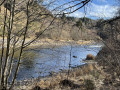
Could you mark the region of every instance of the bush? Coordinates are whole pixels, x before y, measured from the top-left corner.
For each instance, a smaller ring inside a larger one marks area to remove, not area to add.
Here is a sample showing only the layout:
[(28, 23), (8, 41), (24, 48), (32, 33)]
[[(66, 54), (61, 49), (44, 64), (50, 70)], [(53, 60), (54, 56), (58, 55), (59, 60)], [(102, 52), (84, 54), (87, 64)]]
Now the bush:
[(89, 54), (86, 56), (86, 60), (94, 60), (95, 58), (96, 57), (91, 54)]
[(93, 81), (91, 80), (87, 80), (89, 79), (85, 80), (85, 89), (88, 90), (94, 90), (95, 87)]
[(39, 86), (35, 86), (32, 90), (42, 90)]

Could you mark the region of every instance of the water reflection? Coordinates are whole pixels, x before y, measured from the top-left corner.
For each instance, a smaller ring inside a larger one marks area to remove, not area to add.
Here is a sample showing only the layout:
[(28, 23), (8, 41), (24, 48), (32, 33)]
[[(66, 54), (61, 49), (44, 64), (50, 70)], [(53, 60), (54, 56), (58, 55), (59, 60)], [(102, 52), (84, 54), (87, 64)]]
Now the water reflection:
[(24, 51), (22, 55), (21, 66), (22, 67), (24, 67), (26, 69), (30, 69), (34, 67), (35, 65), (35, 61), (34, 61), (37, 56), (37, 53), (34, 51)]
[[(61, 70), (62, 69), (68, 69), (69, 65), (70, 57), (70, 52), (71, 46), (61, 46), (63, 47), (47, 48), (40, 48), (39, 50), (39, 48), (32, 50), (28, 50), (24, 52), (22, 57), (25, 57), (23, 58), (22, 59), (22, 60), (18, 74), (17, 80), (22, 80), (27, 78), (31, 78), (33, 77), (35, 78), (39, 76), (44, 76), (49, 75), (51, 71), (57, 72)], [(71, 59), (71, 66), (74, 67), (80, 65), (81, 65), (85, 64), (81, 61), (86, 58), (86, 55), (90, 53), (94, 55), (98, 55), (97, 54), (101, 48), (101, 47), (94, 45), (95, 46), (89, 45), (86, 45), (82, 46), (72, 46)], [(77, 58), (75, 58), (72, 56), (77, 56)]]

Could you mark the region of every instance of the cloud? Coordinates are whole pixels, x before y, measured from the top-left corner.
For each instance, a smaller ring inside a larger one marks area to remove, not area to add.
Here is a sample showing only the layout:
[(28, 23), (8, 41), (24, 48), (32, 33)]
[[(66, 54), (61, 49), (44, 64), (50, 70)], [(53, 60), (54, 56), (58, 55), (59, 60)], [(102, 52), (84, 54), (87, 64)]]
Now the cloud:
[(78, 11), (75, 12), (71, 14), (70, 15), (70, 16), (74, 16), (75, 17), (80, 18), (85, 16), (85, 13)]
[(96, 1), (106, 3), (108, 1), (106, 0), (98, 0)]
[(91, 8), (88, 8), (88, 12), (89, 10), (88, 14), (89, 16), (93, 16), (103, 18), (110, 18), (114, 17), (116, 12), (117, 12), (118, 6), (104, 5), (97, 5), (93, 3), (91, 3)]
[[(117, 6), (113, 6), (109, 4), (111, 3), (108, 3), (108, 0), (97, 0), (97, 2), (101, 2), (102, 2), (100, 6), (100, 3), (99, 4), (93, 3), (92, 2), (88, 4), (90, 5), (86, 6), (87, 8), (86, 16), (85, 13), (83, 9), (81, 9), (69, 15), (70, 16), (79, 17), (77, 18), (84, 17), (84, 16), (88, 17), (92, 18), (90, 17), (95, 18), (93, 17), (98, 18), (102, 18), (106, 19), (107, 18), (108, 19), (114, 17), (119, 7)], [(69, 4), (62, 6), (64, 7), (58, 8), (59, 9), (52, 12), (54, 13), (58, 13), (63, 10), (65, 11), (62, 12), (69, 12), (74, 10), (78, 8), (79, 6), (69, 9), (65, 10), (64, 9), (68, 7), (72, 6), (76, 3), (69, 3)], [(63, 3), (59, 3), (56, 5), (55, 3), (55, 7), (59, 6), (59, 4), (62, 4), (66, 2), (61, 2)], [(53, 8), (54, 4), (51, 9), (50, 7), (51, 12), (53, 9), (54, 11), (54, 6)], [(45, 0), (48, 1), (52, 1), (50, 0)], [(65, 0), (61, 0), (63, 1)], [(104, 1), (104, 5), (103, 3)]]
[[(120, 7), (116, 6), (112, 6), (108, 4), (104, 5), (98, 5), (93, 3), (92, 2), (88, 8), (87, 6), (87, 10), (86, 17), (90, 17), (101, 18), (106, 18), (104, 19), (109, 18), (113, 18), (114, 17), (116, 13), (118, 8)], [(71, 14), (70, 16), (78, 17), (81, 18), (79, 17), (84, 17), (85, 13), (80, 11), (76, 11), (76, 12)], [(101, 0), (104, 1), (106, 0)]]

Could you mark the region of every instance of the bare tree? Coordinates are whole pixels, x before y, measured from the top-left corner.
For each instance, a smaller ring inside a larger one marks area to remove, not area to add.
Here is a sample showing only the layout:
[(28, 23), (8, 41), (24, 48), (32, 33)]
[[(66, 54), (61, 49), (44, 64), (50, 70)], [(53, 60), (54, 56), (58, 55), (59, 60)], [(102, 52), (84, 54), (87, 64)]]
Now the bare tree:
[[(19, 68), (21, 60), (22, 52), (23, 54), (24, 49), (32, 43), (42, 35), (45, 31), (51, 29), (49, 28), (52, 24), (56, 17), (65, 11), (67, 11), (68, 12), (64, 14), (69, 14), (74, 12), (86, 5), (87, 3), (91, 1), (92, 0), (75, 0), (68, 2), (65, 3), (59, 6), (55, 6), (54, 9), (52, 8), (51, 12), (53, 12), (57, 10), (59, 10), (59, 12), (54, 14), (54, 15), (47, 10), (46, 8), (49, 8), (53, 3), (58, 2), (57, 0), (53, 0), (46, 4), (43, 0), (43, 5), (38, 4), (39, 0), (1, 0), (0, 3), (0, 7), (2, 7), (2, 11), (0, 14), (0, 19), (3, 19), (3, 23), (2, 21), (0, 21), (1, 25), (0, 25), (2, 33), (2, 39), (0, 61), (0, 89), (9, 89), (11, 90), (14, 84)], [(30, 30), (31, 32), (30, 36), (38, 29), (42, 31), (35, 37), (28, 41), (27, 42), (26, 37), (30, 37), (29, 36), (28, 34)], [(19, 55), (17, 60), (16, 67), (13, 64), (14, 59), (15, 55), (17, 50), (19, 50)], [(13, 75), (11, 83), (8, 86), (9, 79), (12, 73), (12, 75)], [(41, 21), (41, 24), (40, 22), (38, 27), (34, 27), (34, 23), (37, 24), (37, 21)], [(78, 6), (78, 8), (69, 12), (69, 8), (70, 9), (76, 6)], [(63, 6), (68, 5), (72, 3), (76, 3), (66, 8)], [(49, 19), (46, 18), (52, 17), (52, 18), (49, 23), (48, 21)], [(45, 27), (44, 23), (48, 23), (47, 24)], [(13, 70), (13, 69), (15, 69), (14, 73)]]

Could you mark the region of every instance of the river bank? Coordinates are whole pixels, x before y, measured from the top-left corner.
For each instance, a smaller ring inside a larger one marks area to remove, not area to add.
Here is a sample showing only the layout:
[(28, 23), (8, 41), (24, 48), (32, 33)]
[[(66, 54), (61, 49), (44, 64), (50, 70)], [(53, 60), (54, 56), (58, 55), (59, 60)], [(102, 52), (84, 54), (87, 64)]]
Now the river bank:
[[(101, 49), (101, 45), (97, 45), (92, 44), (94, 45), (74, 45), (58, 46), (44, 46), (41, 48), (42, 47), (37, 47), (25, 49), (23, 54), (21, 60), (20, 68), (17, 76), (17, 80), (21, 80), (28, 79), (32, 77), (36, 78), (40, 76), (42, 77), (45, 76), (49, 75), (52, 72), (58, 72), (62, 70), (69, 69), (69, 64), (71, 64), (70, 67), (75, 67), (86, 64), (83, 62), (82, 62), (86, 57), (88, 54), (92, 54), (92, 55), (96, 56), (100, 49)], [(16, 56), (17, 58), (17, 55)]]
[(42, 40), (38, 40), (30, 45), (30, 46), (34, 46), (45, 45), (54, 45), (58, 46), (58, 45), (62, 46), (65, 45), (63, 46), (68, 45), (87, 45), (95, 43), (93, 40), (86, 41), (84, 40), (75, 41), (73, 40), (58, 40), (44, 39), (40, 39)]
[(95, 61), (91, 61), (94, 63), (87, 63), (84, 65), (79, 67), (68, 69), (70, 70), (64, 70), (60, 72), (56, 73), (52, 73), (51, 76), (46, 77), (42, 78), (39, 78), (27, 80), (16, 82), (14, 88), (12, 89), (17, 90), (15, 89), (20, 90), (36, 90), (32, 88), (38, 87), (42, 89), (39, 90), (70, 90), (72, 89), (77, 90), (81, 89), (82, 90), (86, 90), (86, 87), (91, 88), (96, 90), (100, 90), (101, 87), (102, 89), (103, 80), (104, 80), (106, 76), (107, 75), (103, 72), (102, 67), (100, 67)]
[[(58, 90), (62, 88), (62, 90), (70, 89), (75, 87), (75, 89), (77, 85), (77, 88), (81, 88), (81, 85), (84, 89), (85, 87), (86, 80), (91, 81), (89, 82), (94, 82), (94, 80), (96, 80), (93, 76), (97, 74), (98, 72), (96, 68), (96, 64), (95, 63), (93, 64), (89, 63), (89, 64), (82, 65), (80, 61), (85, 58), (87, 54), (91, 53), (96, 55), (99, 50), (97, 45), (96, 47), (94, 44), (96, 42), (92, 41), (58, 41), (46, 39), (38, 41), (37, 41), (31, 44), (25, 51), (27, 54), (27, 56), (24, 52), (23, 56), (24, 57), (29, 56), (23, 60), (21, 60), (20, 71), (19, 69), (18, 77), (23, 78), (23, 76), (32, 77), (27, 75), (31, 74), (35, 74), (36, 72), (39, 73), (40, 71), (44, 71), (43, 72), (51, 68), (51, 70), (52, 70), (56, 69), (56, 65), (59, 67), (61, 67), (56, 70), (60, 72), (54, 73), (56, 72), (47, 71), (51, 73), (51, 76), (34, 78), (32, 79), (28, 79), (17, 81), (15, 85), (14, 90), (19, 90), (23, 89), (25, 90), (29, 90), (37, 86), (41, 87), (43, 89), (47, 89), (45, 88), (52, 90), (50, 89), (56, 90), (56, 89)], [(71, 51), (71, 58), (73, 66), (79, 65), (80, 63), (80, 67), (72, 68), (70, 66), (70, 70), (68, 69), (70, 57), (70, 53)], [(61, 87), (62, 82), (63, 84), (65, 79), (66, 82), (66, 78), (68, 80), (67, 82), (73, 83), (64, 87), (64, 83)], [(35, 60), (35, 52), (40, 54), (41, 56), (36, 58)], [(43, 63), (43, 66), (47, 66), (46, 69), (42, 67), (44, 69), (40, 69), (42, 65)], [(34, 57), (30, 58), (32, 55), (31, 51), (33, 52), (34, 56)], [(64, 68), (61, 70), (63, 71), (59, 71), (62, 67)], [(35, 67), (38, 66), (37, 68), (32, 68), (30, 67)], [(66, 59), (68, 61), (65, 63)], [(30, 50), (30, 54), (28, 54), (29, 52)], [(73, 57), (75, 54), (75, 58)], [(56, 86), (57, 84), (57, 87), (53, 87)], [(71, 50), (72, 47), (72, 51), (69, 50)], [(46, 56), (43, 56), (44, 54)], [(55, 56), (56, 54), (57, 56), (57, 57)], [(63, 70), (63, 69), (65, 69), (67, 70)], [(29, 71), (27, 71), (25, 70), (29, 70)], [(37, 75), (36, 73), (35, 77)], [(55, 67), (52, 66), (54, 66), (55, 64)], [(83, 78), (81, 79), (78, 78)], [(85, 50), (85, 54), (84, 52)], [(84, 63), (86, 63), (85, 61)], [(95, 87), (97, 87), (96, 85)], [(60, 46), (62, 47), (59, 47)], [(51, 57), (48, 57), (49, 56)], [(46, 58), (47, 57), (49, 58)], [(51, 67), (48, 67), (49, 66)], [(29, 72), (30, 70), (30, 73)], [(57, 80), (58, 79), (60, 80)], [(80, 84), (81, 83), (83, 84)]]
[(85, 60), (86, 64), (78, 67), (72, 68), (71, 68), (68, 70), (64, 70), (60, 72), (56, 73), (52, 73), (51, 76), (44, 77), (40, 77), (33, 79), (29, 79), (22, 81), (16, 82), (14, 87), (13, 90), (108, 90), (106, 89), (113, 90), (119, 90), (119, 79), (115, 78), (113, 83), (111, 83), (112, 78), (110, 74), (104, 70), (108, 69), (104, 67), (99, 65), (96, 60), (90, 60), (86, 61)]
[(60, 72), (56, 73), (52, 73), (51, 76), (45, 77), (39, 77), (35, 79), (31, 79), (22, 81), (16, 82), (14, 87), (13, 90), (44, 90), (108, 90), (106, 89), (113, 90), (119, 90), (119, 82), (120, 80), (117, 78), (112, 79), (111, 74), (107, 72), (106, 73), (106, 69), (109, 69), (103, 66), (99, 65), (99, 63), (95, 60), (90, 60), (86, 61), (85, 60), (86, 64), (78, 67), (72, 68), (68, 70), (64, 70)]
[[(103, 65), (101, 64), (103, 59), (101, 56), (101, 55), (103, 56), (104, 52), (103, 54), (104, 49), (102, 49), (96, 59), (96, 60), (85, 61), (86, 64), (79, 67), (71, 68), (68, 70), (64, 70), (60, 72), (56, 73), (51, 73), (51, 76), (39, 78), (39, 77), (35, 79), (20, 81), (22, 82), (16, 82), (14, 89), (14, 90), (18, 89), (16, 90), (36, 90), (36, 88), (39, 88), (39, 90), (108, 90), (119, 90), (120, 86), (120, 80), (116, 72), (108, 66)], [(103, 64), (105, 64), (104, 62)], [(106, 53), (106, 50), (105, 51)], [(101, 61), (98, 61), (99, 60)], [(110, 69), (112, 70), (109, 70)]]
[[(95, 43), (95, 41), (93, 40), (88, 40), (90, 41), (84, 40), (75, 41), (73, 40), (54, 40), (46, 38), (44, 39), (38, 39), (36, 40), (30, 44), (29, 43), (34, 39), (30, 38), (26, 38), (25, 43), (24, 45), (28, 47), (39, 47), (52, 46), (59, 46), (72, 45), (87, 45)], [(17, 47), (21, 47), (20, 46), (22, 42), (22, 39), (19, 39), (19, 40), (16, 44)], [(7, 38), (5, 37), (4, 43), (4, 47), (8, 46), (7, 45)], [(0, 45), (2, 45), (2, 39), (0, 36)], [(11, 40), (11, 48), (12, 46), (13, 40), (12, 42)]]

